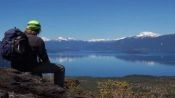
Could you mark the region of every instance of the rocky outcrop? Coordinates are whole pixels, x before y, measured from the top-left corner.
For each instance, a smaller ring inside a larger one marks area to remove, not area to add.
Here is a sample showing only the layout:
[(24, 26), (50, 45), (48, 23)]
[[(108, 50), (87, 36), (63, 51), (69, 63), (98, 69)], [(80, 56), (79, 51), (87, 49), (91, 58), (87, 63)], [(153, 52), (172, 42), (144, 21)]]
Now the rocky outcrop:
[(66, 91), (62, 88), (47, 81), (38, 76), (31, 75), (30, 73), (26, 72), (21, 72), (14, 69), (8, 68), (0, 68), (0, 98), (69, 98), (66, 95)]

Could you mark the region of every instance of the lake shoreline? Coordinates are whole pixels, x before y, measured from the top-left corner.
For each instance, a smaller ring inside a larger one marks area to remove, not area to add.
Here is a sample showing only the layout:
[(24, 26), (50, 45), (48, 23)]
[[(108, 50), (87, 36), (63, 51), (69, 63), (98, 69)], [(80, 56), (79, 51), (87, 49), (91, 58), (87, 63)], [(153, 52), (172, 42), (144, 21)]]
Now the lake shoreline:
[(175, 79), (175, 75), (170, 76), (164, 75), (160, 76), (154, 75), (143, 75), (137, 74), (139, 75), (136, 74), (131, 75), (119, 76), (103, 76), (105, 77), (99, 76), (67, 76), (65, 77), (74, 78), (102, 78), (106, 79), (109, 78), (110, 79), (115, 78), (113, 79), (118, 78), (132, 77), (147, 77), (160, 78), (161, 77), (170, 78), (174, 77)]

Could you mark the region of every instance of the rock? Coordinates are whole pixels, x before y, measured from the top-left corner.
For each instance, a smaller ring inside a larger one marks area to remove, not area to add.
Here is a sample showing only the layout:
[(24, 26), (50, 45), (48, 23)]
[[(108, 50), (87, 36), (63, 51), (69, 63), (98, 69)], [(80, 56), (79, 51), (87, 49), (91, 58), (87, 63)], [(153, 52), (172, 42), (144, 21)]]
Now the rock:
[(0, 91), (0, 98), (8, 98), (9, 94), (8, 96), (8, 92), (1, 90)]
[[(58, 86), (48, 82), (48, 81), (43, 80), (41, 77), (32, 75), (30, 73), (26, 72), (21, 72), (14, 69), (8, 68), (0, 68), (0, 98), (10, 98), (11, 95), (11, 98), (67, 98), (66, 95), (65, 90), (62, 88)], [(6, 97), (7, 95), (8, 97)], [(2, 96), (4, 97), (1, 97)]]

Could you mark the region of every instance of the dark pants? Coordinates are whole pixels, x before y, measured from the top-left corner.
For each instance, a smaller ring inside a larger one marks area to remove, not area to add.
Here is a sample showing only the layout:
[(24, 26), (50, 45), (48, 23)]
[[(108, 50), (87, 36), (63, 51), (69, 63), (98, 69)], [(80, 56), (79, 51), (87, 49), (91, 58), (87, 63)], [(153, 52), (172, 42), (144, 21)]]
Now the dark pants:
[(64, 86), (64, 81), (65, 73), (65, 69), (63, 65), (60, 65), (56, 64), (58, 65), (51, 63), (47, 63), (49, 64), (43, 64), (39, 65), (32, 69), (32, 73), (54, 73), (54, 84), (56, 84), (62, 87)]
[[(54, 84), (56, 84), (62, 87), (64, 87), (64, 83), (65, 73), (65, 69), (63, 65), (51, 63), (46, 63), (48, 64), (41, 64), (37, 65), (31, 69), (29, 67), (30, 70), (23, 69), (25, 70), (20, 69), (20, 71), (26, 71), (31, 72), (36, 75), (38, 75), (39, 73), (39, 75), (43, 73), (54, 73)], [(17, 69), (19, 68), (14, 68)]]

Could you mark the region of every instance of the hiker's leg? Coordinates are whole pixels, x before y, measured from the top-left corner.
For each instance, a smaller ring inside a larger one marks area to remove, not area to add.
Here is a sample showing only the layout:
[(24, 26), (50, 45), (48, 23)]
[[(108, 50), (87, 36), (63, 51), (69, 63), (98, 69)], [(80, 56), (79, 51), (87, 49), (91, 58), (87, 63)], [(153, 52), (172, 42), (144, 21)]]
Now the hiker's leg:
[[(33, 65), (28, 65), (24, 63), (23, 64), (19, 63), (13, 63), (15, 62), (11, 63), (11, 68), (13, 68), (22, 72), (31, 72), (33, 68)], [(36, 63), (35, 67), (37, 65)]]
[(62, 87), (64, 86), (65, 71), (65, 69), (63, 65), (61, 65), (57, 64), (57, 65), (53, 63), (47, 63), (49, 64), (45, 64), (39, 65), (33, 69), (33, 72), (36, 73), (54, 73), (54, 83)]
[(56, 65), (54, 63), (53, 67), (54, 65), (57, 66), (57, 68), (55, 72), (54, 73), (54, 83), (62, 87), (64, 87), (64, 82), (65, 74), (65, 70), (64, 66), (59, 64), (58, 66), (58, 64)]

